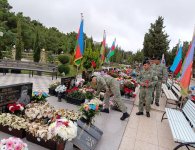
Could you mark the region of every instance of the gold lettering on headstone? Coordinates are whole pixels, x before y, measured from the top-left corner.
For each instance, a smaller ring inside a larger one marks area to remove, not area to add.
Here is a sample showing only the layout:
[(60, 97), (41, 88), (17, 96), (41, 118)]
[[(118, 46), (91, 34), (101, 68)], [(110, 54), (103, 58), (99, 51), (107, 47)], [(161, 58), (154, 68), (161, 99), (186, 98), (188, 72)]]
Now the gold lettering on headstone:
[(86, 143), (89, 147), (93, 147), (93, 146), (95, 143), (95, 141), (91, 138), (88, 136), (86, 139)]

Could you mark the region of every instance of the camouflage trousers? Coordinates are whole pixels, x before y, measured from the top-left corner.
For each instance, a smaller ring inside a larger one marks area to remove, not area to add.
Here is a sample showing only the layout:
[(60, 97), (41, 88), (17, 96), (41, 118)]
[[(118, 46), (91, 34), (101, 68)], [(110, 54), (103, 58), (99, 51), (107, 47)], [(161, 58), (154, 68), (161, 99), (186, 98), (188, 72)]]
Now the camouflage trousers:
[(104, 98), (105, 108), (109, 108), (109, 103), (110, 95), (113, 94), (114, 96), (114, 100), (119, 109), (124, 113), (127, 112), (127, 108), (124, 104), (124, 103), (121, 98), (120, 87), (119, 82), (114, 79), (113, 78), (109, 86), (110, 91), (107, 91), (104, 96)]
[(145, 104), (146, 108), (146, 112), (150, 112), (152, 99), (153, 86), (152, 88), (140, 87), (139, 100), (139, 112), (143, 112), (143, 106), (144, 108), (143, 104)]
[[(157, 81), (156, 83), (156, 87), (155, 85), (153, 93), (156, 92), (155, 101), (157, 103), (159, 103), (160, 96), (161, 92), (162, 88), (161, 90), (162, 86), (162, 81)], [(153, 98), (154, 100), (154, 95)]]

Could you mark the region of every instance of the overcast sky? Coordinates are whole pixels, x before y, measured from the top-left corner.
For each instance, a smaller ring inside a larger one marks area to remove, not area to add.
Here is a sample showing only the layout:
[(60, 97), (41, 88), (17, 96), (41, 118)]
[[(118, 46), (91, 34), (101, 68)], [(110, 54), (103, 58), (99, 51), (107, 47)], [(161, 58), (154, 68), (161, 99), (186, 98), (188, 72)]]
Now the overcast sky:
[(170, 48), (176, 45), (179, 39), (182, 41), (190, 41), (193, 33), (195, 21), (195, 0), (8, 0), (9, 4), (13, 7), (12, 11), (17, 12), (23, 12), (24, 16), (28, 16), (34, 20), (38, 20), (46, 26), (49, 27), (56, 27), (61, 31), (65, 33), (73, 31), (77, 32), (80, 24), (80, 13), (82, 12), (84, 15), (84, 31), (88, 36), (92, 36), (94, 40), (98, 42), (102, 41), (103, 35), (103, 30), (106, 30), (107, 42), (108, 46), (111, 46), (113, 40), (116, 36), (116, 44), (127, 51), (130, 50), (135, 52), (139, 49), (143, 49), (143, 44), (144, 36), (150, 27), (150, 23), (154, 23), (158, 16), (163, 16), (164, 18), (165, 31), (169, 35), (170, 43)]

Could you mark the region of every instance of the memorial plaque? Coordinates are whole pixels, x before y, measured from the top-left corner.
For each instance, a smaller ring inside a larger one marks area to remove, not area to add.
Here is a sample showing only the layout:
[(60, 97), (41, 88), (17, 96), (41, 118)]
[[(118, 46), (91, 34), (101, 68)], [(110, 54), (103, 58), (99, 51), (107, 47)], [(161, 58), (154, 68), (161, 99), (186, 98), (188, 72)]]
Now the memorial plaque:
[(75, 76), (71, 77), (61, 78), (61, 85), (65, 85), (67, 88), (68, 89), (69, 89), (75, 86), (75, 83), (76, 77)]
[(99, 141), (100, 140), (103, 133), (100, 129), (93, 125), (88, 125), (85, 123), (84, 123), (80, 120), (77, 121), (78, 126), (79, 126), (87, 132), (92, 136)]
[(94, 150), (98, 142), (97, 139), (96, 139), (87, 132), (78, 126), (77, 132), (77, 136), (76, 138), (72, 140), (72, 143), (81, 150)]
[(0, 86), (0, 112), (5, 112), (6, 108), (6, 105), (12, 103), (18, 102), (22, 103), (26, 105), (26, 104), (30, 103), (30, 101), (32, 97), (32, 88), (33, 84), (28, 82), (29, 83), (14, 84), (12, 85)]

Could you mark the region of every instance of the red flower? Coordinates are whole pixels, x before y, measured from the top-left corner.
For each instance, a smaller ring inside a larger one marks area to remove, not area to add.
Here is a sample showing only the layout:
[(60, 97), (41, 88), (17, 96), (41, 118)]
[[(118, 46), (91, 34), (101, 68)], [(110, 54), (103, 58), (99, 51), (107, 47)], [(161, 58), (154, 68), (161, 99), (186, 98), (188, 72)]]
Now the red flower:
[(96, 68), (96, 64), (94, 60), (92, 60), (91, 63), (92, 67), (95, 68)]
[(67, 127), (69, 126), (69, 122), (67, 121), (62, 123)]
[(124, 90), (125, 93), (128, 94), (132, 93), (133, 91), (133, 90), (125, 87)]

